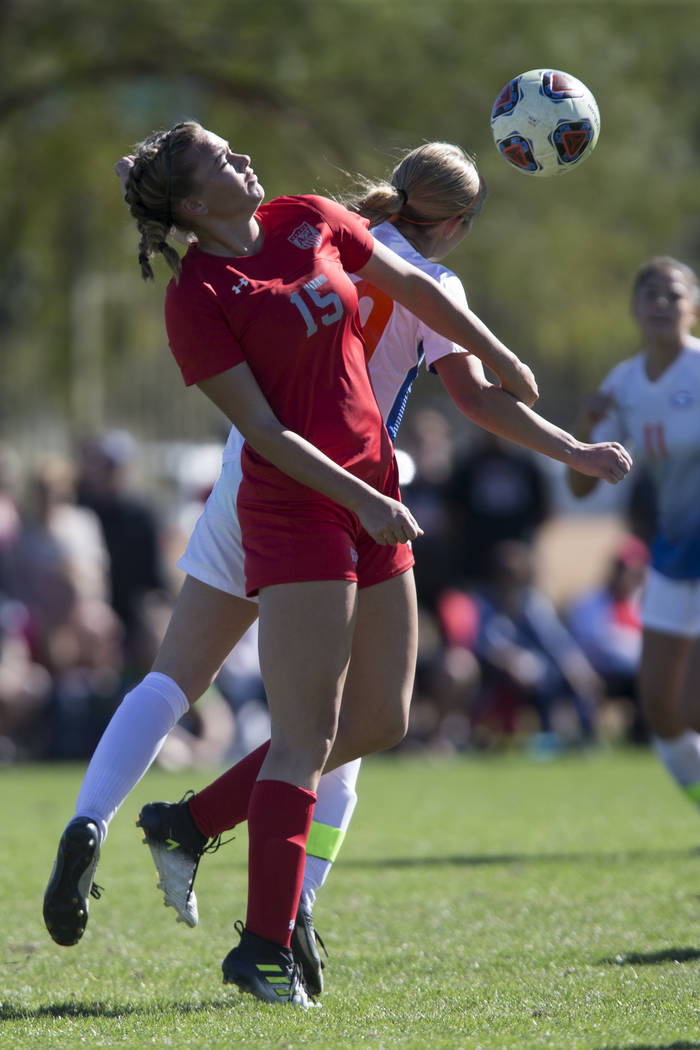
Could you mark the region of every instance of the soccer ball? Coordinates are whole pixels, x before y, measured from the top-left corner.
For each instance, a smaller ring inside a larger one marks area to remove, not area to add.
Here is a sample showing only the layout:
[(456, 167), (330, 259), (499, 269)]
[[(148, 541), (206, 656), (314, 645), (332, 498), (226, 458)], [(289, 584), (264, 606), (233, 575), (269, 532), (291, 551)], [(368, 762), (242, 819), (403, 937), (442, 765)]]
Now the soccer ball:
[(536, 176), (547, 176), (566, 173), (579, 164), (593, 151), (598, 139), (600, 127), (599, 111), (595, 98), (583, 83), (565, 72), (547, 69), (536, 69), (524, 73), (510, 80), (499, 93), (494, 103), (491, 116), (491, 126), (496, 145), (503, 157), (519, 171)]

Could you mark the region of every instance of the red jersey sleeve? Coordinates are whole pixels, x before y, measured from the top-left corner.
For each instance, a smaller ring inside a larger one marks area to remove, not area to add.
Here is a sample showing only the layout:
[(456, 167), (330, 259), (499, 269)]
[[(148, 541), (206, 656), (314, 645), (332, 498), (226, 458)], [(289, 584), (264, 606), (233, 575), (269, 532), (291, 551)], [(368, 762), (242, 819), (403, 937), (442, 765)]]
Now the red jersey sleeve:
[(348, 274), (362, 268), (369, 260), (374, 250), (374, 239), (369, 230), (369, 220), (350, 211), (342, 205), (327, 198), (308, 194), (304, 199), (318, 211), (331, 231), (333, 244), (337, 247), (343, 268)]
[(179, 366), (186, 385), (191, 385), (218, 374), (246, 360), (245, 354), (231, 331), (224, 311), (219, 305), (214, 288), (208, 282), (188, 279), (184, 276), (178, 284), (173, 278), (167, 287), (165, 301), (165, 320), (170, 348)]

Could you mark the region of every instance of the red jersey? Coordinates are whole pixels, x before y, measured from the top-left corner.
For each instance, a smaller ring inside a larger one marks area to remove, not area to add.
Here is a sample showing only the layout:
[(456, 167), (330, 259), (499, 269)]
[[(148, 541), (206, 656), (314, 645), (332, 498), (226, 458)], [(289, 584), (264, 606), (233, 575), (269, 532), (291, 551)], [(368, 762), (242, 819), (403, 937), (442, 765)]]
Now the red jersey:
[[(372, 255), (374, 241), (364, 220), (328, 199), (315, 196), (280, 197), (260, 206), (255, 216), (265, 233), (262, 248), (254, 257), (225, 257), (208, 254), (191, 245), (183, 259), (180, 280), (169, 282), (165, 310), (169, 344), (188, 385), (210, 377), (246, 361), (278, 419), (358, 477), (383, 490), (392, 467), (393, 451), (368, 377), (355, 288), (347, 274), (362, 268)], [(243, 452), (244, 479), (240, 498), (293, 501), (323, 498), (284, 474), (245, 444)]]

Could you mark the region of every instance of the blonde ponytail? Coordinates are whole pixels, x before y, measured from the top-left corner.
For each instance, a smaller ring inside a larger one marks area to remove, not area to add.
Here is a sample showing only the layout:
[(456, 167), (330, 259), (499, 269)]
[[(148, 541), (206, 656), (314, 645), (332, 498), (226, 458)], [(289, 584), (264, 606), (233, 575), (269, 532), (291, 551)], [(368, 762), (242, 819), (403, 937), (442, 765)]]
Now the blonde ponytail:
[(357, 177), (354, 190), (342, 197), (342, 202), (350, 209), (369, 219), (371, 226), (387, 220), (403, 220), (419, 225), (436, 224), (457, 214), (476, 214), (482, 206), (486, 190), (473, 158), (458, 146), (441, 142), (431, 142), (407, 152), (393, 170), (390, 181)]

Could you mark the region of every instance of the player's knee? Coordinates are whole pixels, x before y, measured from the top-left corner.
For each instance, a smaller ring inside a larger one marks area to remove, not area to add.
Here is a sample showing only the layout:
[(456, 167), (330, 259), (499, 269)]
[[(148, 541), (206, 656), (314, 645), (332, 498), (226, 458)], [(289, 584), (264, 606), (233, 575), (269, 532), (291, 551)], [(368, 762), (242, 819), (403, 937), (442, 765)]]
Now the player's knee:
[(383, 712), (383, 717), (375, 721), (373, 725), (374, 744), (373, 751), (385, 750), (396, 746), (405, 738), (408, 728), (408, 712), (398, 708)]

